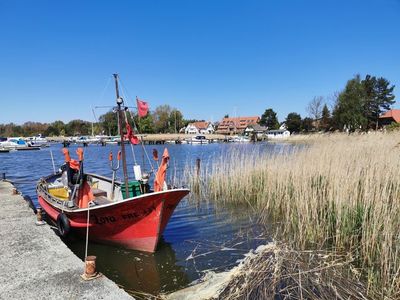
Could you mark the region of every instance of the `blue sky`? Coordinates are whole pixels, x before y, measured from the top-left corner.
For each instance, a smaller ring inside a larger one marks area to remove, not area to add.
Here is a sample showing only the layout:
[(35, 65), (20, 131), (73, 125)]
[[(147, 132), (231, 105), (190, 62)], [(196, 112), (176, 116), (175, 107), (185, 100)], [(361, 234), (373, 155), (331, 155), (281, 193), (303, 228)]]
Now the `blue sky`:
[[(91, 106), (113, 104), (115, 99), (110, 74), (118, 72), (130, 98), (137, 96), (148, 101), (153, 109), (160, 104), (168, 104), (181, 110), (185, 117), (218, 121), (223, 115), (261, 115), (266, 108), (274, 108), (281, 122), (289, 112), (298, 112), (305, 118), (307, 104), (315, 96), (323, 96), (327, 98), (344, 87), (346, 81), (358, 73), (385, 77), (397, 86), (394, 93), (400, 95), (400, 0), (273, 1), (200, 0), (164, 1), (40, 1), (0, 0), (0, 123), (34, 121), (47, 122), (76, 119), (93, 120)], [(97, 110), (97, 116), (106, 111)]]

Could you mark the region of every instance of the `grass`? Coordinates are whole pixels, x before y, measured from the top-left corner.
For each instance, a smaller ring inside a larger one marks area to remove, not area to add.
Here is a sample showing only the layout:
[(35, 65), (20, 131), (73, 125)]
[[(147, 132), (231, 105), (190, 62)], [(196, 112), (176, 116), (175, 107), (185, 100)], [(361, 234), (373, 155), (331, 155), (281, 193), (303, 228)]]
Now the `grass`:
[(245, 203), (260, 213), (260, 221), (269, 224), (274, 223), (277, 229), (277, 237), (284, 240), (296, 250), (313, 249), (319, 250), (324, 249), (335, 255), (350, 255), (357, 271), (366, 284), (369, 292), (383, 298), (400, 298), (400, 133), (374, 133), (361, 135), (317, 135), (307, 138), (306, 145), (297, 144), (277, 153), (252, 153), (234, 152), (216, 159), (202, 170), (199, 181), (195, 175), (197, 170), (188, 168), (185, 173), (193, 179), (191, 183), (193, 190), (202, 192), (205, 197), (214, 200), (216, 205), (237, 204)]

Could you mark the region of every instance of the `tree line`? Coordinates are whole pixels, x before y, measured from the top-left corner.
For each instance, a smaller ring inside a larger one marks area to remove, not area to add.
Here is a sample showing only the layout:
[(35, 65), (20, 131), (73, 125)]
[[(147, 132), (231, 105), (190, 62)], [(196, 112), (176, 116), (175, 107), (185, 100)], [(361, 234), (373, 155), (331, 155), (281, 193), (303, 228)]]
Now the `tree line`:
[[(97, 135), (101, 135), (99, 134), (114, 136), (118, 135), (117, 114), (111, 110), (101, 115), (96, 122), (92, 122), (81, 120), (73, 120), (67, 123), (59, 120), (51, 123), (29, 122), (19, 125), (13, 123), (5, 124), (0, 124), (0, 136), (11, 137), (26, 136), (34, 136), (40, 134), (47, 136), (66, 136)], [(137, 113), (127, 113), (128, 122), (136, 127), (137, 131), (141, 133), (172, 133), (177, 132), (189, 123), (197, 121), (198, 120), (185, 120), (182, 113), (178, 109), (170, 107), (169, 105), (162, 105), (157, 107), (143, 118), (138, 118)]]
[[(287, 129), (291, 132), (332, 131), (336, 130), (349, 131), (377, 129), (379, 116), (384, 112), (390, 109), (395, 102), (394, 87), (386, 78), (367, 75), (362, 79), (360, 75), (356, 75), (353, 79), (348, 80), (343, 90), (334, 94), (329, 101), (320, 96), (314, 97), (308, 104), (306, 108), (308, 116), (303, 119), (299, 113), (293, 112), (289, 113), (283, 121), (279, 122), (276, 112), (271, 108), (266, 109), (261, 117), (260, 124), (271, 129), (278, 129), (284, 122)], [(13, 123), (5, 124), (0, 124), (0, 136), (32, 136), (40, 134), (47, 136), (77, 136), (82, 135), (101, 134), (113, 136), (118, 135), (117, 116), (113, 111), (109, 111), (99, 117), (95, 123), (82, 120), (73, 120), (67, 123), (56, 121), (52, 123), (29, 122), (19, 125)], [(139, 133), (175, 133), (190, 123), (203, 120), (192, 120), (184, 119), (183, 114), (179, 110), (168, 105), (162, 105), (157, 107), (144, 118), (138, 118), (137, 114), (128, 114), (129, 122), (135, 126)]]
[(377, 131), (379, 123), (379, 117), (385, 112), (391, 109), (395, 101), (395, 96), (393, 93), (395, 86), (390, 84), (388, 80), (382, 77), (367, 75), (362, 79), (360, 75), (356, 75), (355, 77), (347, 81), (345, 88), (340, 92), (335, 93), (331, 98), (330, 109), (326, 100), (321, 96), (314, 97), (308, 104), (306, 108), (309, 116), (302, 118), (300, 114), (293, 112), (289, 113), (283, 122), (279, 122), (275, 111), (271, 108), (266, 109), (261, 118), (260, 125), (266, 126), (270, 129), (278, 129), (284, 122), (287, 129), (291, 132), (330, 131), (341, 130), (339, 131), (353, 132), (357, 130), (364, 131), (373, 129)]

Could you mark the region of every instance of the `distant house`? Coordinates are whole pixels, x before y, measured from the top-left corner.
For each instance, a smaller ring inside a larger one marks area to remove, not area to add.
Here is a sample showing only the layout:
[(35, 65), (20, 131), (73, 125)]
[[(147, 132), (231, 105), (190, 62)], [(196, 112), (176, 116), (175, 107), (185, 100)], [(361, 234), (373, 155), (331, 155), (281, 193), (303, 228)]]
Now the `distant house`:
[(217, 129), (217, 133), (222, 134), (243, 134), (246, 128), (251, 125), (256, 125), (260, 120), (261, 119), (257, 116), (253, 116), (251, 117), (247, 117), (223, 118), (220, 122)]
[(287, 130), (287, 126), (285, 122), (281, 123), (281, 124), (279, 128), (281, 130)]
[(286, 138), (290, 136), (290, 132), (288, 130), (282, 129), (278, 129), (280, 130), (271, 130), (267, 131), (267, 138), (272, 139)]
[(393, 123), (400, 123), (400, 109), (393, 109), (386, 112), (380, 116), (378, 121), (380, 127), (389, 125)]
[(254, 124), (256, 125), (249, 125), (244, 131), (245, 135), (253, 136), (254, 134), (257, 139), (261, 139), (264, 137), (268, 130), (268, 127), (262, 126), (258, 124)]
[(213, 124), (210, 122), (195, 122), (193, 123), (189, 123), (187, 127), (185, 129), (185, 133), (188, 134), (211, 134), (215, 132), (215, 130)]

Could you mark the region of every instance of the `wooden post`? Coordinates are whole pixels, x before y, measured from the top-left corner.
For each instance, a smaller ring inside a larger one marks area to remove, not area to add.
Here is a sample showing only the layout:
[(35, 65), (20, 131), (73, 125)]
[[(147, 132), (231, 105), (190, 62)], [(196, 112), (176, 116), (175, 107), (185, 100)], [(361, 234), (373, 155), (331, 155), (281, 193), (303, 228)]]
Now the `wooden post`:
[(36, 213), (37, 219), (35, 223), (37, 226), (45, 225), (46, 223), (47, 222), (43, 221), (42, 214), (42, 209), (40, 208), (37, 209), (37, 215)]
[(197, 177), (201, 176), (200, 175), (200, 158), (197, 158), (196, 161), (196, 169)]
[(85, 269), (84, 273), (88, 278), (92, 277), (96, 275), (96, 256), (87, 256), (85, 260)]

